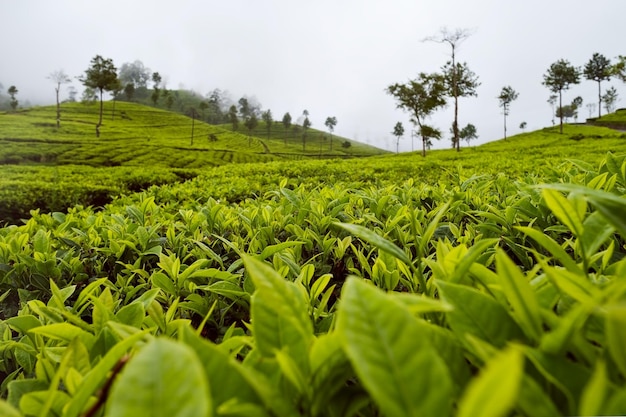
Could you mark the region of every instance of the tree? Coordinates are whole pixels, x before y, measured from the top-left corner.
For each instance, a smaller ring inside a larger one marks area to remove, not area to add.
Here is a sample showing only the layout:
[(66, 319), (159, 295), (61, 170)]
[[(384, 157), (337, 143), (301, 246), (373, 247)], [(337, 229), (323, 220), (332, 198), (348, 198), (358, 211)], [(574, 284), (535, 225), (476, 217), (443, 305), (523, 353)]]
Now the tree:
[(245, 97), (243, 97), (238, 100), (239, 105), (239, 112), (244, 120), (248, 119), (251, 113), (251, 111), (248, 99)]
[(550, 105), (552, 110), (551, 115), (552, 113), (552, 124), (554, 127), (555, 122), (554, 118), (556, 113), (556, 107), (555, 107), (558, 96), (554, 95), (550, 95), (548, 100), (547, 101)]
[(81, 103), (86, 104), (92, 104), (96, 102), (98, 98), (98, 96), (95, 90), (89, 87), (86, 87), (83, 91), (82, 95), (81, 96)]
[[(209, 108), (209, 104), (208, 102), (204, 100), (199, 103), (199, 107), (201, 111), (203, 121), (205, 118), (205, 111)], [(166, 89), (165, 91), (167, 91)]]
[(237, 109), (235, 105), (234, 104), (230, 107), (228, 115), (229, 121), (232, 125), (232, 129), (235, 131), (238, 129), (239, 121), (237, 114)]
[(476, 127), (472, 124), (469, 124), (460, 130), (459, 135), (461, 139), (466, 141), (469, 147), (469, 143), (472, 139), (476, 139), (478, 138), (477, 131)]
[(11, 85), (7, 91), (7, 92), (11, 98), (10, 103), (11, 108), (15, 111), (19, 103), (19, 102), (15, 97), (19, 91), (18, 90), (15, 85)]
[(152, 75), (152, 80), (154, 84), (153, 87), (153, 92), (151, 98), (154, 104), (155, 105), (156, 105), (160, 97), (160, 91), (159, 86), (162, 80), (162, 78), (158, 72), (154, 72)]
[(269, 139), (271, 131), (271, 129), (273, 121), (273, 116), (270, 109), (269, 109), (262, 113), (262, 119), (264, 122), (266, 127), (268, 140)]
[(103, 104), (103, 91), (111, 91), (117, 84), (117, 70), (111, 59), (105, 59), (99, 55), (96, 55), (91, 61), (91, 66), (85, 71), (85, 75), (79, 80), (87, 87), (99, 90), (100, 96), (100, 104), (99, 121), (96, 127), (96, 136), (100, 137), (100, 128), (102, 124)]
[[(567, 60), (561, 59), (550, 66), (543, 78), (544, 78), (542, 84), (548, 87), (550, 91), (556, 94), (558, 93), (559, 101), (559, 109), (562, 109), (562, 92), (569, 89), (572, 84), (578, 84), (580, 79), (580, 72), (578, 68), (573, 66)], [(563, 117), (560, 117), (560, 133), (563, 134)], [(560, 111), (559, 112), (562, 116), (564, 112)]]
[(572, 102), (571, 105), (574, 111), (573, 118), (574, 116), (575, 122), (577, 122), (578, 118), (578, 109), (580, 109), (583, 103), (583, 100), (581, 96), (577, 96)]
[(168, 109), (171, 109), (172, 105), (173, 105), (175, 100), (173, 95), (171, 94), (169, 94), (166, 98), (166, 105)]
[(307, 110), (304, 110), (303, 115), (305, 115), (305, 118), (303, 122), (303, 151), (307, 150), (306, 149), (306, 145), (307, 131), (311, 126), (312, 125), (308, 117), (308, 113), (309, 114)]
[(403, 126), (401, 122), (397, 122), (394, 127), (392, 133), (395, 137), (396, 135), (396, 153), (399, 153), (399, 142), (405, 131)]
[(590, 119), (595, 111), (597, 104), (595, 103), (587, 103), (586, 106), (588, 110), (589, 114), (588, 118), (589, 117)]
[(54, 82), (55, 86), (56, 100), (56, 111), (57, 115), (56, 120), (57, 129), (60, 128), (60, 103), (59, 96), (61, 85), (64, 84), (70, 83), (71, 81), (68, 75), (62, 70), (58, 70), (51, 73), (47, 78)]
[(282, 119), (282, 123), (284, 127), (285, 131), (284, 141), (285, 139), (285, 146), (287, 143), (287, 132), (291, 126), (292, 122), (292, 118), (289, 112), (286, 112), (283, 117)]
[(224, 118), (223, 111), (222, 112), (224, 100), (222, 91), (219, 89), (215, 89), (208, 93), (208, 103), (209, 105), (208, 110), (209, 114), (208, 118), (208, 122), (212, 124), (219, 124), (223, 122)]
[(617, 91), (614, 87), (610, 87), (601, 98), (601, 102), (603, 102), (607, 113), (612, 113), (615, 109), (615, 105), (619, 100)]
[(609, 81), (612, 75), (612, 70), (613, 68), (609, 59), (598, 53), (594, 53), (592, 57), (584, 67), (583, 72), (587, 80), (597, 81), (598, 85), (598, 117), (601, 117), (601, 105), (602, 101), (601, 92), (601, 81)]
[(333, 117), (328, 117), (325, 121), (325, 125), (328, 129), (330, 134), (330, 151), (332, 151), (332, 139), (333, 139), (332, 135), (334, 131), (334, 129), (337, 124), (337, 119), (334, 115)]
[(135, 60), (134, 62), (130, 63), (125, 63), (120, 67), (119, 72), (119, 78), (122, 84), (123, 85), (132, 84), (136, 88), (143, 87), (147, 87), (147, 83), (150, 79), (151, 75), (150, 69), (145, 67), (143, 63), (139, 60)]
[(127, 83), (125, 87), (124, 88), (124, 92), (126, 96), (128, 101), (132, 101), (135, 91), (135, 87), (133, 83)]
[(251, 140), (252, 132), (258, 125), (258, 121), (257, 117), (255, 113), (252, 113), (245, 121), (245, 125), (248, 130), (249, 146), (251, 146)]
[[(453, 124), (454, 140), (453, 140), (457, 147), (457, 151), (460, 151), (459, 142), (458, 115), (458, 98), (462, 96), (460, 86), (462, 74), (458, 72), (459, 68), (456, 62), (456, 49), (462, 42), (471, 36), (472, 32), (468, 29), (462, 29), (458, 28), (452, 31), (444, 27), (440, 31), (438, 35), (425, 38), (423, 41), (430, 41), (440, 43), (446, 43), (450, 45), (451, 49), (451, 61), (447, 64), (449, 67), (449, 75), (448, 89), (449, 93), (454, 100), (454, 120)], [(469, 95), (476, 95), (475, 94), (467, 94)], [(478, 86), (477, 84), (474, 89)]]
[(476, 74), (470, 70), (466, 63), (456, 63), (455, 67), (452, 66), (452, 62), (448, 62), (442, 67), (442, 71), (447, 90), (447, 95), (454, 99), (455, 111), (455, 118), (453, 122), (453, 142), (457, 150), (460, 151), (460, 146), (458, 120), (458, 97), (468, 97), (477, 95), (476, 90), (480, 83)]
[(434, 111), (446, 104), (445, 97), (447, 92), (445, 82), (442, 75), (436, 74), (432, 74), (420, 73), (416, 80), (411, 80), (405, 84), (392, 84), (385, 90), (397, 100), (397, 107), (409, 112), (410, 114), (410, 121), (417, 127), (418, 132), (421, 136), (423, 145), (422, 155), (426, 156), (426, 148), (427, 144), (431, 138), (439, 139), (442, 133), (437, 129), (425, 124), (426, 119), (432, 115)]
[(570, 104), (569, 105), (565, 105), (557, 109), (556, 116), (562, 119), (564, 118), (567, 122), (570, 118), (577, 117), (577, 113), (576, 108), (574, 105)]
[(70, 85), (68, 88), (68, 97), (67, 101), (70, 102), (76, 102), (76, 99), (77, 91), (75, 87)]
[(114, 121), (116, 101), (119, 95), (123, 89), (121, 82), (120, 82), (118, 78), (112, 87), (111, 86), (111, 91), (113, 98), (112, 121), (113, 119)]
[(504, 122), (504, 138), (506, 141), (507, 135), (507, 131), (506, 118), (509, 114), (510, 107), (509, 107), (511, 103), (518, 98), (518, 93), (510, 86), (503, 87), (499, 96), (497, 97), (499, 101), (499, 106), (503, 108)]

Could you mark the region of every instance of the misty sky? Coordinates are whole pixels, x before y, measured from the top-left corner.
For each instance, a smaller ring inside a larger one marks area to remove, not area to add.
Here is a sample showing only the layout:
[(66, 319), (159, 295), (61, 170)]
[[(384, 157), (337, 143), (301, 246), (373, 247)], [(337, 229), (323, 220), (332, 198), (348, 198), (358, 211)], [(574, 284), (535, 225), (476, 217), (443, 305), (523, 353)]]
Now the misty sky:
[[(117, 67), (137, 59), (163, 76), (169, 89), (184, 87), (205, 94), (215, 88), (229, 91), (235, 100), (244, 95), (256, 97), (264, 109), (270, 109), (277, 120), (288, 110), (295, 120), (307, 108), (314, 127), (322, 130), (327, 116), (337, 117), (337, 134), (395, 151), (395, 138), (390, 133), (398, 120), (404, 122), (407, 133), (399, 149), (411, 150), (408, 115), (396, 109), (394, 99), (384, 92), (389, 84), (408, 81), (419, 73), (437, 71), (449, 58), (450, 48), (443, 44), (420, 42), (423, 38), (437, 34), (442, 27), (472, 29), (475, 33), (460, 46), (457, 54), (480, 78), (478, 97), (460, 100), (459, 126), (473, 123), (477, 128), (481, 143), (503, 137), (501, 109), (496, 98), (504, 85), (511, 85), (520, 95), (511, 105), (508, 134), (516, 134), (523, 120), (531, 131), (551, 124), (550, 91), (540, 83), (549, 65), (562, 57), (578, 67), (584, 65), (596, 51), (613, 60), (626, 52), (622, 45), (626, 36), (626, 0), (596, 0), (590, 3), (567, 0), (281, 0), (165, 1), (111, 0), (104, 2), (77, 0), (0, 0), (3, 34), (0, 38), (0, 81), (6, 90), (12, 84), (19, 88), (18, 100), (46, 104), (54, 103), (54, 86), (45, 76), (60, 68), (73, 77), (83, 74), (95, 54), (112, 59)], [(597, 83), (583, 80), (564, 95), (564, 104), (581, 95), (585, 101), (579, 119), (589, 116), (585, 104), (597, 101)], [(453, 118), (451, 105), (432, 118), (432, 123), (446, 134), (436, 147), (450, 147), (448, 131)], [(626, 107), (626, 85), (617, 79), (603, 85), (603, 89), (614, 85), (623, 98), (617, 107)], [(79, 80), (72, 84), (82, 91)]]

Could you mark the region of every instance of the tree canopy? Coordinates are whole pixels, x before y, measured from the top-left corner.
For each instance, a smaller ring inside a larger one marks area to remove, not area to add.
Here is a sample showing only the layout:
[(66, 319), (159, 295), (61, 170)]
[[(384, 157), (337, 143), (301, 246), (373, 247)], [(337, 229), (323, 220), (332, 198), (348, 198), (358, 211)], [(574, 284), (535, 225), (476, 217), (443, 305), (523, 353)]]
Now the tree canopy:
[(102, 124), (103, 100), (103, 91), (111, 91), (119, 85), (117, 74), (117, 70), (111, 59), (104, 59), (101, 55), (96, 55), (91, 61), (91, 65), (85, 72), (84, 76), (80, 78), (80, 81), (87, 87), (98, 90), (100, 94), (100, 108), (99, 121), (96, 127), (96, 136), (99, 137), (100, 133), (100, 128)]
[[(567, 60), (561, 59), (551, 65), (543, 77), (544, 79), (542, 84), (549, 88), (551, 92), (558, 94), (559, 100), (559, 108), (562, 108), (562, 92), (569, 89), (572, 84), (578, 84), (580, 80), (580, 70), (574, 66)], [(560, 111), (560, 133), (563, 133), (563, 113)]]
[(508, 138), (507, 137), (507, 131), (506, 118), (509, 114), (510, 106), (511, 102), (512, 102), (518, 98), (518, 93), (510, 86), (506, 86), (502, 88), (499, 96), (497, 97), (499, 101), (499, 106), (503, 108), (504, 122), (504, 139)]
[(426, 119), (432, 115), (434, 111), (446, 104), (445, 96), (448, 91), (443, 76), (439, 74), (432, 74), (420, 73), (416, 79), (410, 81), (405, 84), (394, 84), (387, 87), (386, 91), (396, 99), (397, 103), (397, 107), (409, 112), (411, 122), (418, 127), (418, 132), (422, 137), (423, 148), (422, 155), (426, 156), (426, 147), (430, 138), (440, 139), (442, 133), (437, 129), (425, 123)]
[(598, 84), (598, 117), (601, 117), (601, 102), (602, 104), (601, 85), (602, 81), (609, 81), (613, 74), (612, 70), (611, 61), (603, 55), (595, 52), (592, 57), (584, 67), (583, 72), (584, 75), (587, 80), (596, 81)]

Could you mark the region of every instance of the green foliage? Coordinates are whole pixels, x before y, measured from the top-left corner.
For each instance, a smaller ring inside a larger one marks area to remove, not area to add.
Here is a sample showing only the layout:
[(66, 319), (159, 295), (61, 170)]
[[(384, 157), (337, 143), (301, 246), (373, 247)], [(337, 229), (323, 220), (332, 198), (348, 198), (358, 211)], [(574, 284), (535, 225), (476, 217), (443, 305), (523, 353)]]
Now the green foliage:
[(440, 139), (441, 134), (439, 130), (425, 124), (426, 119), (432, 115), (436, 109), (445, 105), (445, 96), (448, 91), (444, 77), (438, 74), (430, 74), (420, 73), (417, 79), (412, 80), (405, 84), (394, 84), (387, 87), (387, 93), (393, 96), (398, 102), (397, 107), (409, 112), (411, 117), (410, 119), (413, 124), (419, 128), (419, 134), (422, 136), (423, 148), (422, 156), (426, 156), (426, 146), (430, 138)]
[(625, 299), (626, 245), (626, 157), (604, 151), (603, 146), (623, 149), (623, 138), (608, 129), (566, 126), (565, 133), (584, 136), (575, 143), (549, 129), (466, 150), (461, 161), (455, 151), (436, 152), (428, 161), (408, 155), (362, 159), (231, 165), (229, 170), (211, 169), (189, 181), (152, 188), (114, 200), (100, 211), (76, 206), (65, 213), (35, 213), (24, 224), (0, 228), (0, 373), (0, 412), (10, 416), (154, 415), (265, 416), (485, 415), (489, 416), (618, 415), (626, 413)]
[[(563, 109), (562, 100), (562, 93), (564, 90), (568, 90), (571, 85), (580, 83), (580, 69), (571, 65), (568, 60), (561, 59), (551, 65), (543, 77), (544, 79), (542, 84), (549, 88), (552, 93), (558, 93), (559, 101), (559, 109)], [(560, 120), (560, 133), (563, 133), (563, 113), (559, 116)]]

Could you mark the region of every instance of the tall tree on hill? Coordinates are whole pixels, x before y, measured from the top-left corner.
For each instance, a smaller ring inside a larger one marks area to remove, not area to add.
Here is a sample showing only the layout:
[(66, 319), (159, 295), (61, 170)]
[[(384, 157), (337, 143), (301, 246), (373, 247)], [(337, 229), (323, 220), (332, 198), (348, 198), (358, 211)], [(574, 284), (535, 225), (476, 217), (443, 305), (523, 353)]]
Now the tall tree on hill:
[(506, 119), (509, 114), (510, 108), (510, 104), (518, 98), (518, 93), (510, 86), (506, 86), (502, 88), (499, 96), (497, 97), (499, 101), (499, 106), (503, 108), (504, 122), (504, 138), (506, 141), (507, 135), (507, 128)]
[(419, 129), (417, 129), (422, 138), (422, 155), (426, 157), (426, 148), (431, 138), (437, 139), (441, 138), (441, 131), (425, 123), (428, 118), (439, 108), (447, 104), (445, 99), (447, 90), (442, 74), (432, 74), (420, 73), (415, 80), (411, 80), (405, 84), (392, 84), (385, 90), (397, 100), (397, 107), (409, 112), (410, 114), (410, 121)]
[(292, 123), (292, 118), (289, 112), (286, 112), (283, 117), (282, 119), (282, 123), (284, 127), (285, 131), (284, 141), (286, 146), (287, 142), (287, 133)]
[(71, 82), (71, 80), (67, 74), (62, 70), (57, 70), (52, 72), (47, 78), (54, 82), (55, 86), (56, 102), (56, 111), (57, 115), (56, 120), (56, 125), (57, 129), (60, 128), (60, 121), (61, 117), (60, 106), (60, 101), (59, 97), (60, 89), (62, 84), (66, 84)]
[(453, 122), (453, 140), (454, 146), (459, 152), (460, 148), (460, 132), (458, 122), (458, 98), (465, 97), (477, 96), (476, 90), (480, 85), (477, 75), (468, 67), (467, 63), (456, 63), (454, 68), (450, 60), (442, 68), (442, 72), (446, 86), (447, 92), (447, 96), (453, 98), (455, 109), (455, 118)]
[[(543, 77), (544, 79), (542, 84), (549, 88), (551, 92), (558, 94), (559, 100), (559, 109), (562, 109), (562, 92), (568, 90), (572, 84), (578, 84), (580, 80), (580, 72), (578, 68), (573, 66), (567, 60), (561, 59), (551, 65)], [(560, 133), (563, 134), (563, 112), (561, 111), (559, 116), (560, 122)]]
[[(458, 99), (463, 91), (459, 88), (462, 74), (458, 72), (459, 68), (456, 62), (456, 50), (462, 42), (471, 36), (472, 32), (468, 29), (462, 29), (458, 28), (452, 31), (445, 28), (440, 29), (439, 34), (425, 38), (423, 41), (428, 41), (440, 43), (447, 43), (451, 48), (451, 61), (449, 62), (448, 87), (449, 93), (454, 100), (454, 120), (453, 124), (454, 138), (454, 142), (457, 146), (457, 151), (460, 151), (459, 142), (458, 113)], [(467, 75), (474, 74), (470, 71)], [(467, 95), (475, 95), (475, 93)], [(478, 86), (476, 85), (474, 89)]]
[(232, 126), (233, 131), (237, 131), (239, 124), (239, 120), (237, 114), (237, 109), (235, 105), (233, 103), (229, 109), (228, 117), (230, 122)]
[(91, 61), (91, 66), (85, 71), (85, 75), (80, 80), (86, 87), (99, 90), (100, 96), (100, 104), (99, 121), (96, 127), (96, 136), (100, 137), (100, 128), (102, 124), (103, 104), (103, 91), (111, 91), (117, 84), (117, 70), (111, 59), (104, 59), (101, 55), (96, 55)]
[(602, 104), (601, 85), (602, 81), (609, 81), (612, 75), (612, 68), (611, 61), (601, 54), (595, 52), (592, 57), (583, 68), (583, 74), (587, 80), (596, 81), (598, 84), (598, 117), (601, 117), (601, 102)]
[(273, 116), (271, 110), (269, 109), (262, 113), (262, 119), (264, 122), (266, 127), (267, 133), (267, 138), (269, 139), (270, 137), (273, 120)]
[(334, 129), (337, 124), (337, 118), (334, 116), (330, 117), (327, 117), (326, 122), (325, 120), (325, 125), (328, 129), (330, 134), (330, 151), (332, 151), (332, 144), (333, 136)]
[(160, 97), (160, 91), (159, 86), (162, 80), (161, 76), (158, 72), (154, 72), (152, 75), (152, 80), (154, 84), (153, 87), (153, 92), (151, 98), (154, 104), (155, 105), (156, 105)]
[(397, 137), (396, 138), (396, 152), (398, 155), (399, 151), (399, 142), (405, 131), (402, 123), (398, 121), (395, 125), (392, 134)]
[(11, 98), (10, 103), (11, 108), (15, 111), (16, 110), (19, 103), (17, 99), (16, 98), (17, 93), (19, 92), (16, 86), (12, 85), (8, 88), (7, 92)]

